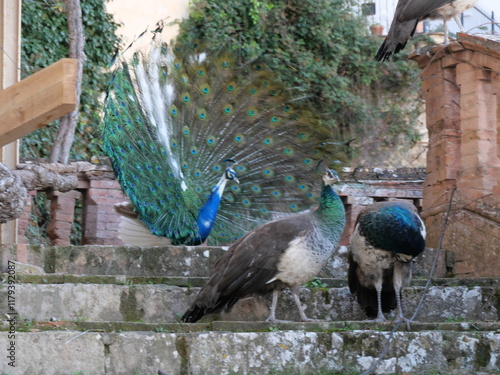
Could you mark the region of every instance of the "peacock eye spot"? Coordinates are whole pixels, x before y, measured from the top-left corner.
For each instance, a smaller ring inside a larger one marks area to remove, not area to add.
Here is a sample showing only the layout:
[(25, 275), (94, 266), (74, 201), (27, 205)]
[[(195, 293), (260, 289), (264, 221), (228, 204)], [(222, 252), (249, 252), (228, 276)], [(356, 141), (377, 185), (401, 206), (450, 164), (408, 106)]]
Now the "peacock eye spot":
[(180, 64), (178, 63), (174, 63), (174, 67), (175, 69), (179, 69), (180, 68)]
[(221, 66), (225, 68), (227, 68), (229, 65), (228, 61), (222, 61)]
[(207, 88), (203, 88), (202, 91), (204, 94), (208, 94), (209, 93), (209, 89)]
[(192, 155), (196, 155), (197, 154), (197, 150), (193, 149), (192, 148), (191, 153)]
[(189, 102), (189, 96), (184, 96), (183, 100), (185, 101), (183, 102)]
[(305, 190), (305, 185), (299, 185), (299, 188), (303, 190), (304, 188)]
[(271, 96), (276, 96), (277, 94), (278, 93), (274, 90), (270, 90), (269, 93)]
[(271, 142), (271, 140), (267, 138), (265, 139), (264, 140), (264, 144), (269, 145)]
[(234, 85), (228, 85), (227, 88), (228, 91), (234, 91), (234, 87), (235, 89)]
[(279, 118), (275, 116), (274, 115), (271, 119), (271, 120), (273, 123), (277, 123), (279, 120)]
[(310, 159), (304, 159), (304, 164), (308, 165), (312, 162), (311, 161)]
[(204, 112), (202, 112), (199, 114), (199, 118), (201, 119), (205, 119), (206, 115)]
[(249, 110), (248, 113), (248, 115), (252, 117), (253, 116), (255, 115), (255, 111), (253, 110)]
[(236, 136), (235, 139), (236, 142), (240, 142), (241, 141), (241, 137), (240, 136)]
[(203, 76), (205, 75), (205, 71), (201, 69), (198, 71), (198, 75)]
[(285, 105), (284, 110), (285, 112), (289, 112), (291, 109), (291, 107), (287, 105)]
[(225, 107), (224, 110), (225, 113), (230, 113), (231, 112), (231, 108), (229, 107)]
[(258, 92), (257, 91), (255, 88), (251, 88), (250, 91), (251, 94), (254, 95)]

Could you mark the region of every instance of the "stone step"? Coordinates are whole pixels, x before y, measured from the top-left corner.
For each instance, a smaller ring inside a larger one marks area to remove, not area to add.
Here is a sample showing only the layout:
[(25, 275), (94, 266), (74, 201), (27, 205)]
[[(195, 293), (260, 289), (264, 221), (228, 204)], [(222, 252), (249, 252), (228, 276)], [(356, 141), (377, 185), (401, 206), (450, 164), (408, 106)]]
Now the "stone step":
[[(204, 247), (174, 246), (143, 248), (138, 247), (100, 246), (70, 246), (66, 247), (19, 245), (8, 245), (0, 245), (0, 258), (5, 270), (9, 261), (18, 261), (35, 267), (39, 272), (61, 274), (88, 275), (126, 275), (130, 277), (208, 277), (211, 273), (217, 260), (222, 256), (227, 248), (215, 247)], [(347, 278), (347, 247), (341, 246), (318, 276), (324, 278)], [(414, 276), (427, 276), (434, 257), (435, 249), (427, 249), (425, 253), (419, 257), (414, 270)]]
[[(60, 320), (85, 321), (122, 321), (152, 323), (167, 323), (178, 322), (180, 317), (191, 304), (200, 288), (195, 286), (181, 286), (162, 284), (131, 284), (127, 278), (108, 277), (107, 281), (116, 281), (116, 283), (95, 283), (96, 277), (89, 277), (92, 283), (72, 283), (54, 284), (24, 283), (18, 282), (15, 286), (15, 309), (24, 320), (47, 320), (53, 318)], [(423, 322), (471, 321), (482, 322), (499, 320), (500, 293), (495, 279), (484, 279), (483, 284), (490, 282), (489, 286), (464, 285), (460, 286), (431, 286), (417, 319)], [(365, 316), (345, 285), (345, 280), (329, 280), (335, 287), (302, 287), (300, 294), (301, 301), (306, 307), (306, 313), (310, 318), (331, 321), (354, 320), (364, 320)], [(205, 322), (216, 319), (234, 321), (254, 321), (265, 320), (269, 314), (270, 296), (240, 300), (230, 312), (203, 318)], [(299, 319), (297, 309), (289, 292), (285, 290), (278, 301), (277, 318), (295, 321)], [(412, 315), (425, 289), (421, 286), (406, 287), (403, 292), (404, 309), (408, 318)], [(0, 283), (0, 300), (7, 301), (7, 285)], [(63, 275), (70, 280), (75, 281), (78, 277)], [(27, 279), (45, 278), (42, 274)], [(199, 286), (204, 280), (196, 279)], [(62, 275), (45, 275), (54, 278)], [(80, 277), (82, 282), (87, 277)], [(394, 317), (394, 312), (387, 317)], [(323, 283), (319, 278), (316, 282)]]
[[(308, 374), (313, 375), (358, 374), (368, 369), (379, 356), (391, 335), (392, 324), (371, 324), (348, 322), (320, 323), (214, 322), (210, 324), (180, 324), (158, 325), (138, 323), (86, 322), (75, 323), (57, 322), (40, 322), (28, 326), (18, 325), (13, 344), (7, 338), (9, 326), (5, 324), (0, 335), (0, 346), (7, 349), (0, 362), (0, 373), (9, 375), (32, 374), (56, 375), (83, 374), (129, 375), (133, 374), (156, 375), (159, 369), (168, 374), (216, 375), (235, 374)], [(374, 374), (496, 374), (500, 369), (500, 327), (497, 323), (440, 323), (414, 324), (415, 331), (409, 332), (400, 329), (394, 333), (386, 354)]]

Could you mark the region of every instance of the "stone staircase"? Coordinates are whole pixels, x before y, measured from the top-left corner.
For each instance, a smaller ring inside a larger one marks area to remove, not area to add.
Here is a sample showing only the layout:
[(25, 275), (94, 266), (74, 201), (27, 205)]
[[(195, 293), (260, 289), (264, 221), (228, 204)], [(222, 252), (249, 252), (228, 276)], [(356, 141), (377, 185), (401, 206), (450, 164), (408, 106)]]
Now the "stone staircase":
[[(180, 323), (179, 318), (188, 307), (224, 249), (212, 247), (135, 248), (103, 246), (49, 247), (1, 245), (0, 251), (3, 267), (0, 301), (3, 324), (0, 338), (0, 374), (70, 374), (74, 375), (117, 374), (157, 374), (159, 369), (168, 374), (359, 374), (368, 369), (381, 353), (394, 326), (392, 322), (382, 324), (368, 323), (346, 287), (346, 249), (342, 248), (318, 278), (301, 290), (301, 300), (307, 307), (307, 316), (324, 321), (311, 323), (294, 322), (299, 318), (290, 295), (283, 293), (276, 316), (293, 322), (272, 323), (263, 321), (267, 316), (271, 298), (254, 298), (239, 302), (230, 313), (205, 318), (194, 324)], [(500, 374), (500, 279), (435, 279), (409, 332), (402, 324), (394, 334), (387, 352), (373, 374)], [(411, 316), (422, 295), (433, 253), (430, 248), (419, 261), (412, 286), (404, 289), (405, 315)]]

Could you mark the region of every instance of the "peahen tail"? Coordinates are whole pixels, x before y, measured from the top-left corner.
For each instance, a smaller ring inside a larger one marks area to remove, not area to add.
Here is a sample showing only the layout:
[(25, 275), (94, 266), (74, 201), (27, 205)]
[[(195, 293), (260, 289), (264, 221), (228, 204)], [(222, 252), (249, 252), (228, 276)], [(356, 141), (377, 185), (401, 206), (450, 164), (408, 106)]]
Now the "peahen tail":
[(293, 91), (280, 84), (272, 73), (258, 60), (241, 62), (239, 50), (228, 44), (214, 52), (200, 47), (154, 42), (149, 53), (136, 53), (130, 61), (122, 61), (116, 70), (107, 96), (102, 132), (105, 150), (111, 160), (118, 180), (130, 200), (138, 219), (153, 235), (170, 238), (174, 244), (197, 244), (203, 242), (210, 232), (211, 244), (231, 242), (259, 224), (284, 214), (307, 210), (316, 200), (316, 164), (330, 155), (319, 145), (329, 138), (329, 131), (321, 126), (320, 116), (310, 111), (303, 97), (295, 97)]

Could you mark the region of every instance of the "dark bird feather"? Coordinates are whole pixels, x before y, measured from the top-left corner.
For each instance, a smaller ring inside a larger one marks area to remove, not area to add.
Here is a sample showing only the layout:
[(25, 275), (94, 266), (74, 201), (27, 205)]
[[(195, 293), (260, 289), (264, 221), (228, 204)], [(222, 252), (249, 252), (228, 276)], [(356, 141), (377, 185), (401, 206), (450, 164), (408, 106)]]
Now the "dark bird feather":
[(195, 322), (205, 315), (230, 310), (237, 301), (247, 296), (262, 295), (273, 292), (273, 300), (270, 314), (267, 320), (274, 321), (279, 290), (287, 287), (291, 290), (302, 320), (309, 320), (302, 309), (297, 293), (297, 288), (311, 279), (320, 271), (337, 247), (345, 224), (345, 211), (341, 200), (331, 185), (336, 179), (337, 174), (330, 170), (324, 178), (325, 183), (323, 186), (318, 209), (313, 211), (294, 215), (269, 222), (251, 231), (234, 243), (218, 261), (210, 278), (202, 288), (191, 306), (182, 317), (183, 322)]
[(349, 266), (348, 277), (348, 283), (351, 293), (356, 296), (358, 302), (369, 318), (374, 318), (378, 321), (385, 321), (384, 314), (398, 307), (398, 319), (407, 321), (403, 315), (401, 303), (401, 288), (409, 283), (411, 279), (411, 270), (413, 259), (423, 252), (425, 247), (425, 225), (418, 215), (417, 209), (411, 203), (402, 201), (393, 202), (379, 202), (366, 207), (358, 215), (354, 231), (351, 237), (350, 250), (348, 257)]
[(390, 29), (384, 41), (378, 51), (375, 57), (376, 61), (384, 61), (391, 58), (393, 54), (400, 52), (405, 46), (407, 42), (414, 34), (418, 23), (426, 19), (443, 19), (445, 31), (444, 34), (444, 44), (448, 44), (448, 30), (447, 23), (449, 19), (454, 18), (461, 30), (464, 30), (458, 16), (467, 9), (474, 6), (477, 0), (399, 0)]
[(129, 61), (122, 61), (115, 71), (106, 101), (102, 132), (105, 150), (112, 162), (117, 178), (131, 202), (117, 209), (128, 218), (122, 221), (129, 224), (127, 243), (139, 245), (156, 244), (141, 236), (151, 233), (159, 238), (169, 238), (175, 244), (200, 245), (210, 236), (212, 245), (232, 242), (254, 227), (286, 213), (301, 212), (316, 201), (316, 164), (328, 156), (329, 148), (319, 146), (330, 134), (321, 126), (319, 116), (309, 110), (303, 95), (280, 84), (269, 70), (258, 59), (243, 61), (238, 50), (230, 43), (216, 50), (178, 44), (171, 46), (157, 42), (146, 55), (138, 53)]

